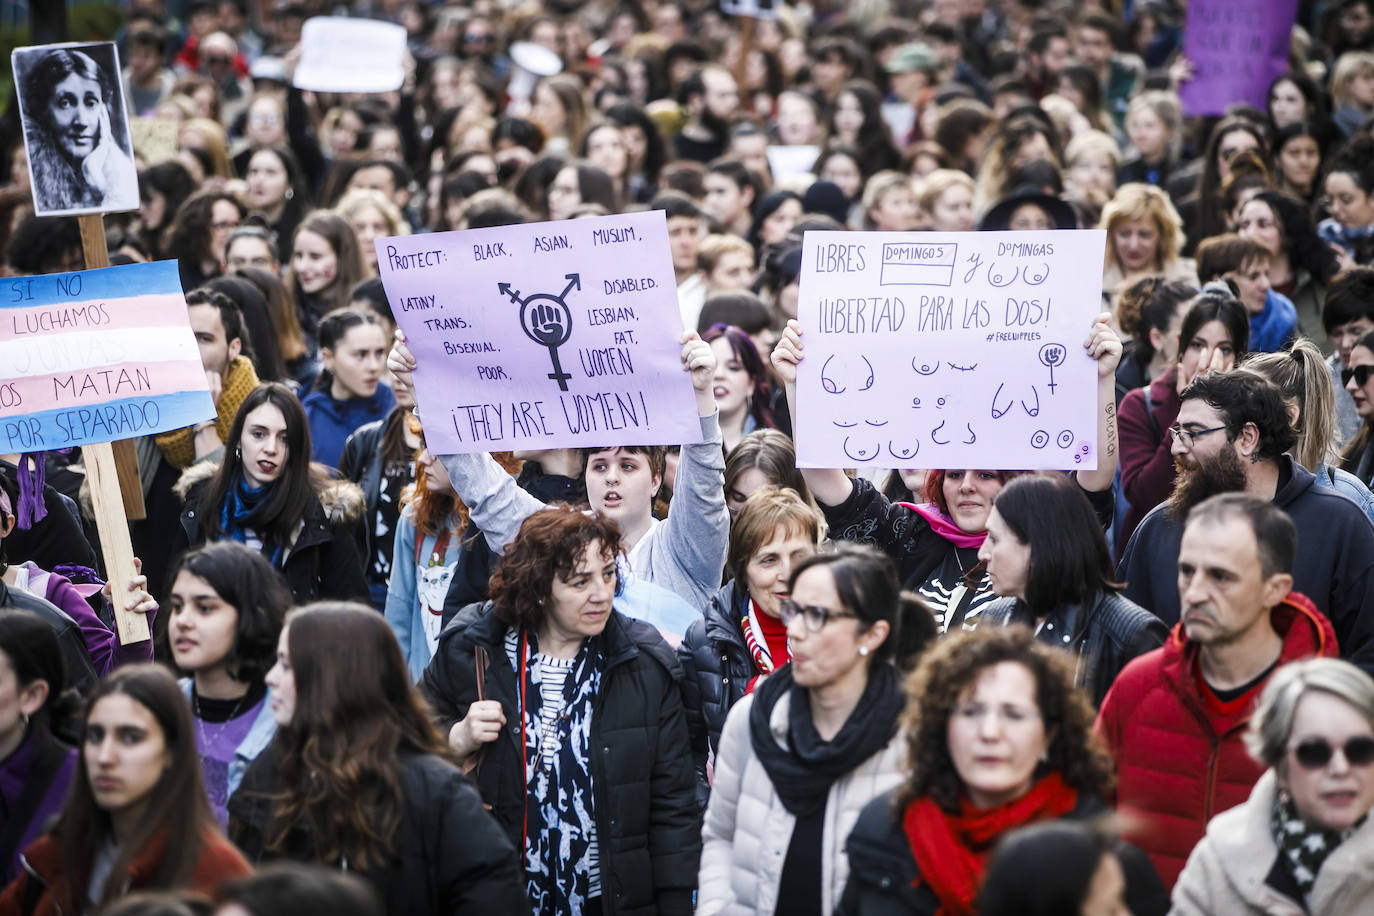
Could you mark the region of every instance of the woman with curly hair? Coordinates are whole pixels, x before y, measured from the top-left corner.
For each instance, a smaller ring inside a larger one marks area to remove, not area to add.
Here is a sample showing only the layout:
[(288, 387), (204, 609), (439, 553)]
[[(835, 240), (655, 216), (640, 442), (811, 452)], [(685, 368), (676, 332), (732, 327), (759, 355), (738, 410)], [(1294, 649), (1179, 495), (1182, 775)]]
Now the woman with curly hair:
[(1313, 225), (1308, 208), (1304, 203), (1285, 194), (1265, 189), (1254, 195), (1239, 208), (1236, 233), (1260, 241), (1272, 253), (1269, 270), (1269, 280), (1273, 291), (1290, 299), (1296, 307), (1300, 330), (1314, 341), (1326, 342), (1321, 319), (1326, 285), (1340, 268), (1336, 255), (1319, 237)]
[(226, 245), (230, 236), (247, 214), (246, 208), (237, 196), (226, 191), (208, 191), (193, 195), (180, 207), (166, 231), (161, 249), (167, 258), (177, 260), (183, 287), (188, 291), (224, 273)]
[(382, 616), (363, 604), (320, 602), (292, 611), (280, 633), (274, 667), (266, 674), (278, 738), (250, 767), (230, 806), (230, 833), (250, 860), (280, 859), (325, 864), (357, 874), (378, 889), (389, 913), (454, 914), (518, 913), (525, 909), (515, 850), (482, 805), (480, 796), (452, 761), (431, 721), (430, 711), (413, 687), (394, 636)]
[[(972, 914), (990, 854), (1000, 837), (1024, 825), (1057, 819), (1088, 820), (1109, 812), (1105, 799), (1113, 786), (1112, 761), (1093, 729), (1094, 713), (1088, 698), (1073, 687), (1072, 660), (1038, 641), (1027, 627), (1015, 626), (958, 634), (931, 647), (905, 685), (909, 702), (901, 723), (910, 767), (901, 785), (877, 797), (865, 807), (848, 841), (850, 876), (839, 910), (844, 913)], [(1127, 901), (1133, 914), (1165, 913), (1168, 898), (1148, 859), (1136, 848), (1118, 844), (1127, 878)]]
[(700, 841), (694, 771), (679, 683), (680, 670), (672, 649), (649, 623), (621, 613), (614, 605), (633, 608), (644, 582), (622, 583), (618, 570), (623, 541), (618, 525), (602, 516), (564, 506), (543, 509), (526, 518), (490, 580), (491, 601), (463, 608), (440, 634), (435, 655), (424, 673), (420, 687), (433, 705), (453, 753), (463, 761), (499, 823), (523, 854), (525, 887), (533, 914), (595, 912), (691, 914)]

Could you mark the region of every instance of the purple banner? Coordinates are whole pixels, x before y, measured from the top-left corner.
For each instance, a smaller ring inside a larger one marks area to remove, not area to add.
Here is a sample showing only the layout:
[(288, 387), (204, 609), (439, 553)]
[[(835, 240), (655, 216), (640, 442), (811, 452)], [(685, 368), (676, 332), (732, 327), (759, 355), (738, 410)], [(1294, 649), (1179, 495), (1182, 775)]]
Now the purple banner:
[(1287, 60), (1298, 0), (1192, 0), (1188, 9), (1183, 52), (1195, 66), (1195, 78), (1181, 86), (1180, 95), (1186, 115), (1223, 115), (1231, 105), (1246, 104), (1265, 110), (1267, 88), (1272, 80), (1288, 70)]

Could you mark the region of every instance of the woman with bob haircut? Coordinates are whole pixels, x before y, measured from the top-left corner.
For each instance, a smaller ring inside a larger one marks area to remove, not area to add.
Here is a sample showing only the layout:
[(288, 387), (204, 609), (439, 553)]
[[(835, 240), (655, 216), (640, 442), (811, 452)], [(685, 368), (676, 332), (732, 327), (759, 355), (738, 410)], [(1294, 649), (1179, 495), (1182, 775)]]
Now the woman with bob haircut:
[(690, 625), (677, 651), (684, 670), (684, 703), (700, 786), (706, 785), (707, 762), (719, 752), (720, 735), (730, 708), (766, 676), (787, 664), (790, 658), (786, 625), (781, 622), (781, 604), (789, 597), (792, 568), (816, 553), (824, 529), (820, 514), (795, 491), (767, 486), (752, 493), (732, 519), (726, 568), (729, 579), (711, 600), (702, 617)]
[(904, 704), (898, 670), (936, 635), (933, 620), (916, 597), (901, 593), (892, 560), (868, 545), (845, 544), (797, 563), (787, 583), (789, 597), (778, 603), (792, 657), (731, 709), (720, 738), (713, 786), (704, 824), (697, 916), (725, 913), (833, 913), (849, 872), (843, 849), (859, 813), (872, 798), (900, 783), (905, 761), (898, 721)]
[(729, 452), (747, 435), (757, 429), (777, 427), (773, 410), (774, 394), (771, 376), (752, 339), (741, 329), (732, 325), (715, 324), (701, 336), (715, 353), (716, 366), (713, 384), (725, 451)]
[(1131, 183), (1120, 186), (1114, 197), (1104, 206), (1098, 227), (1107, 231), (1107, 240), (1102, 289), (1115, 302), (1123, 290), (1146, 275), (1161, 274), (1169, 281), (1182, 280), (1197, 285), (1196, 269), (1192, 261), (1181, 257), (1185, 239), (1182, 228), (1182, 221), (1166, 193), (1158, 187), (1141, 183)]
[(775, 429), (759, 429), (745, 436), (728, 454), (724, 475), (724, 487), (727, 508), (732, 519), (737, 516), (746, 500), (756, 491), (768, 486), (793, 489), (808, 505), (815, 505), (802, 475), (796, 466), (795, 445), (789, 436)]
[[(546, 508), (526, 518), (490, 580), (491, 600), (463, 608), (445, 628), (420, 686), (436, 711), (454, 754), (462, 761), (509, 838), (523, 853), (525, 887), (534, 913), (591, 912), (691, 914), (700, 841), (692, 758), (673, 651), (650, 624), (623, 615), (612, 606), (620, 590), (621, 534), (615, 522), (565, 506)], [(576, 811), (563, 800), (580, 798)]]
[[(1030, 629), (1020, 625), (953, 634), (930, 648), (904, 686), (909, 701), (901, 723), (907, 757), (903, 783), (868, 803), (848, 840), (850, 878), (838, 911), (846, 914), (907, 913), (972, 913), (990, 855), (999, 840), (1017, 828), (1052, 820), (1090, 821), (1109, 812), (1105, 799), (1113, 784), (1111, 758), (1093, 730), (1094, 711), (1085, 694), (1075, 688), (1071, 657), (1036, 640)], [(1136, 848), (1120, 844), (1130, 910), (1135, 914), (1163, 913), (1167, 907), (1165, 892), (1147, 857)]]
[(1185, 916), (1196, 914), (1359, 913), (1374, 911), (1374, 880), (1367, 865), (1374, 856), (1374, 820), (1367, 816), (1374, 803), (1374, 680), (1359, 668), (1342, 660), (1323, 658), (1290, 663), (1279, 668), (1268, 682), (1251, 717), (1246, 742), (1252, 756), (1266, 768), (1246, 802), (1215, 817), (1191, 855), (1173, 890), (1173, 913)]
[(1075, 657), (1074, 684), (1084, 689), (1098, 706), (1119, 672), (1130, 660), (1163, 644), (1169, 632), (1161, 619), (1119, 595), (1121, 585), (1113, 581), (1113, 560), (1093, 507), (1069, 478), (1061, 474), (1032, 474), (1012, 480), (997, 494), (987, 521), (988, 533), (978, 558), (986, 564), (993, 591), (1001, 597), (986, 607), (982, 615), (984, 625), (1024, 624), (1033, 628), (1039, 640), (1068, 652)]
[(277, 638), (291, 598), (283, 580), (260, 553), (234, 541), (221, 541), (188, 551), (172, 573), (169, 604), (168, 639), (174, 665), (187, 676), (179, 682), (192, 708), (205, 786), (212, 809), (221, 825), (227, 822), (227, 803), (238, 787), (248, 766), (269, 744), (276, 732), (264, 678), (274, 661)]
[(326, 469), (311, 462), (311, 437), (305, 413), (294, 393), (282, 383), (264, 383), (249, 394), (236, 415), (228, 437), (223, 462), (217, 466), (208, 461), (192, 466), (179, 480), (176, 491), (184, 498), (180, 527), (181, 549), (225, 539), (238, 541), (260, 551), (285, 578), (295, 604), (323, 597), (367, 599), (369, 592), (363, 573), (355, 530), (365, 502), (361, 489), (349, 481), (331, 480)]
[(358, 874), (378, 890), (389, 914), (457, 914), (517, 913), (525, 907), (514, 848), (483, 807), (478, 793), (457, 768), (432, 722), (430, 709), (415, 690), (391, 628), (370, 606), (347, 602), (317, 602), (290, 612), (280, 633), (275, 664), (267, 676), (278, 733), (274, 743), (251, 766), (230, 804), (230, 833), (252, 862), (281, 859), (328, 865)]
[(148, 664), (123, 667), (100, 682), (91, 696), (83, 722), (83, 739), (72, 789), (52, 830), (25, 851), (21, 873), (0, 898), (0, 913), (45, 916), (101, 910), (132, 891), (180, 888), (209, 895), (223, 881), (249, 874), (251, 867), (221, 832), (207, 803), (196, 754), (191, 710), (174, 678), (163, 668)]

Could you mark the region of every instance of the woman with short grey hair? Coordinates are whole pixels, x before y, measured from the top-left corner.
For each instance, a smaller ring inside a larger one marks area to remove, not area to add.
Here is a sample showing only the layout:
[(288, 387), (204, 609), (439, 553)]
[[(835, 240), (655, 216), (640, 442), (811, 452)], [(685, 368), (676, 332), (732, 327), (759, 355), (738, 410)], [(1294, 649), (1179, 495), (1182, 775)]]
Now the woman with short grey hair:
[(1316, 659), (1288, 664), (1273, 674), (1256, 707), (1246, 739), (1251, 755), (1268, 768), (1245, 803), (1212, 819), (1174, 888), (1172, 914), (1281, 914), (1374, 912), (1374, 875), (1365, 864), (1374, 859), (1374, 821), (1367, 816), (1374, 803), (1374, 679), (1350, 663), (1334, 659)]

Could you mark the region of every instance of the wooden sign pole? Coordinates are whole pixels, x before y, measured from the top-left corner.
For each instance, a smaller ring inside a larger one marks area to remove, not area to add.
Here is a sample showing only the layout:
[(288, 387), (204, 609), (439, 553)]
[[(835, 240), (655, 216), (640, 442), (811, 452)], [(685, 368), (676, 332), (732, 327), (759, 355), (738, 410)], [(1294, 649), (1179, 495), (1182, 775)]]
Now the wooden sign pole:
[[(126, 440), (116, 443), (102, 443), (82, 446), (82, 455), (91, 492), (96, 522), (114, 607), (120, 644), (145, 641), (151, 637), (146, 615), (125, 611), (134, 566), (134, 556), (128, 526), (128, 518), (143, 518), (145, 514), (140, 477), (132, 441)], [(109, 266), (102, 216), (98, 214), (77, 216), (87, 270)], [(121, 462), (116, 457), (117, 448), (126, 458)]]

